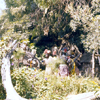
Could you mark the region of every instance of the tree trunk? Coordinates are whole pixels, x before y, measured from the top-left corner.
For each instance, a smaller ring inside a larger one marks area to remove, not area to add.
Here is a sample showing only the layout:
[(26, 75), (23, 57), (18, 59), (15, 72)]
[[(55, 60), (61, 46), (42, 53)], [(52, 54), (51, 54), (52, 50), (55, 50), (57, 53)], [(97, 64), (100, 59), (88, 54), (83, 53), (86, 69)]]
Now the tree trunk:
[(92, 59), (92, 78), (94, 78), (94, 74), (95, 74), (94, 70), (95, 66), (95, 61), (94, 54), (95, 52), (93, 50)]
[(23, 98), (16, 92), (14, 88), (11, 80), (10, 69), (10, 58), (12, 53), (15, 49), (17, 46), (17, 44), (15, 45), (14, 46), (9, 53), (5, 54), (7, 55), (2, 59), (1, 74), (2, 78), (2, 83), (6, 91), (7, 95), (6, 100), (28, 100), (24, 98)]

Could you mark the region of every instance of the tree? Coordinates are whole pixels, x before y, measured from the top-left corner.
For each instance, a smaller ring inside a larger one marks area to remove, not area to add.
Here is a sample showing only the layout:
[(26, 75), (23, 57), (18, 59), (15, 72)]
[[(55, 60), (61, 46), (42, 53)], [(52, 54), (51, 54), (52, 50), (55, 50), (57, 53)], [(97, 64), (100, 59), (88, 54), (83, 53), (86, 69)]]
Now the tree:
[(90, 51), (88, 52), (92, 51), (95, 51), (99, 49), (100, 49), (100, 12), (99, 14), (100, 10), (100, 5), (99, 7), (100, 3), (100, 0), (95, 1), (95, 0), (92, 1), (92, 6), (90, 10), (91, 10), (91, 17), (89, 21), (87, 22), (90, 22), (86, 25), (89, 26), (84, 28), (86, 29), (87, 27), (87, 31), (88, 33), (83, 39), (83, 43), (86, 48), (86, 50)]
[(28, 100), (24, 98), (23, 98), (16, 92), (14, 88), (11, 80), (10, 69), (10, 61), (11, 55), (15, 49), (17, 45), (16, 43), (16, 39), (12, 44), (13, 47), (12, 48), (9, 53), (4, 54), (7, 55), (3, 57), (2, 62), (1, 72), (2, 80), (3, 85), (6, 91), (7, 95), (6, 99), (9, 100), (9, 99), (12, 100)]

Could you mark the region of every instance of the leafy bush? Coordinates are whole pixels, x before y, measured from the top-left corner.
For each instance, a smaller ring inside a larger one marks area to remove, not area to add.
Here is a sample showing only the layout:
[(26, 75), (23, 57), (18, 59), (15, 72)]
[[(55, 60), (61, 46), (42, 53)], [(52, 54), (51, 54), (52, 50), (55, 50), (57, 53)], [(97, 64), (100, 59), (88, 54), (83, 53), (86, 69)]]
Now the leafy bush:
[(90, 25), (89, 23), (89, 31), (87, 35), (82, 41), (84, 45), (85, 46), (87, 51), (91, 51), (95, 50), (100, 49), (100, 15), (96, 15), (96, 16), (91, 18), (92, 20)]
[(44, 99), (44, 100), (48, 98), (48, 100), (52, 100), (56, 99), (57, 100), (59, 99), (64, 100), (64, 98), (67, 99), (67, 95), (71, 94), (75, 94), (87, 92), (92, 91), (98, 91), (100, 88), (99, 83), (100, 81), (96, 78), (95, 77), (94, 81), (90, 78), (89, 77), (85, 78), (81, 77), (79, 78), (75, 75), (74, 75), (71, 77), (61, 77), (54, 74), (50, 75), (45, 75), (45, 71), (37, 70), (34, 69), (34, 70), (30, 68), (24, 66), (23, 68), (17, 69), (17, 68), (13, 70), (12, 75), (11, 73), (12, 79), (12, 80), (14, 87), (18, 93), (19, 94), (23, 97), (27, 98), (27, 99), (31, 98), (36, 100), (40, 100)]
[[(99, 3), (100, 5), (100, 0), (92, 0), (91, 4), (93, 5), (90, 8), (89, 5), (78, 6), (75, 8), (70, 2), (70, 6), (66, 7), (68, 6), (65, 7), (65, 11), (70, 13), (73, 19), (70, 22), (70, 26), (72, 29), (72, 31), (77, 33), (77, 29), (79, 33), (78, 35), (81, 36), (78, 39), (81, 40), (81, 42), (84, 46), (84, 49), (89, 52), (93, 51), (94, 50), (100, 49), (100, 34), (99, 36), (100, 30), (100, 8)], [(76, 37), (76, 33), (74, 36), (74, 38)], [(76, 40), (77, 38), (75, 39), (73, 40)]]

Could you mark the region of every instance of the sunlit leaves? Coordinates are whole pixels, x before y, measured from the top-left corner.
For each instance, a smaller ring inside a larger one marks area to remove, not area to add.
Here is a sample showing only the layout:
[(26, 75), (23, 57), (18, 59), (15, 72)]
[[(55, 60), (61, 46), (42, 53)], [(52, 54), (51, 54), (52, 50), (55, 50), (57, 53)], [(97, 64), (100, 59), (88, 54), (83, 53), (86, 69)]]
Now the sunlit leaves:
[(60, 0), (34, 0), (38, 5), (41, 9), (46, 9), (47, 8), (52, 4), (54, 4), (58, 1)]
[[(74, 7), (70, 6), (66, 7), (65, 11), (70, 13), (73, 19), (70, 21), (70, 26), (72, 29), (72, 31), (76, 32), (76, 29), (80, 26), (84, 27), (80, 30), (83, 30), (85, 34), (83, 34), (83, 37), (81, 34), (81, 38), (83, 45), (84, 43), (84, 47), (87, 51), (91, 52), (89, 51), (95, 50), (99, 48), (100, 48), (99, 44), (100, 44), (99, 38), (100, 38), (100, 14), (98, 13), (100, 8), (100, 0), (94, 1), (96, 0), (93, 0), (92, 3), (93, 4), (90, 8), (88, 5), (81, 6), (83, 7), (77, 6), (76, 10)], [(87, 36), (86, 34), (87, 32)]]
[(11, 10), (10, 8), (12, 15), (13, 15), (20, 18), (23, 12), (25, 12), (26, 6), (21, 5), (20, 7), (14, 7), (16, 8), (11, 7)]
[[(89, 33), (88, 33), (84, 43), (82, 43), (86, 46), (87, 44), (88, 47), (89, 52), (90, 51), (93, 50), (100, 49), (100, 44), (99, 46), (100, 42), (100, 30), (99, 25), (100, 27), (100, 20), (99, 22), (100, 18), (100, 15), (96, 15), (98, 16), (92, 17), (92, 23), (89, 24)], [(89, 44), (88, 42), (89, 40)]]
[(11, 6), (14, 7), (18, 7), (22, 5), (23, 3), (24, 5), (26, 1), (24, 0), (5, 0), (5, 1), (7, 8), (10, 8)]

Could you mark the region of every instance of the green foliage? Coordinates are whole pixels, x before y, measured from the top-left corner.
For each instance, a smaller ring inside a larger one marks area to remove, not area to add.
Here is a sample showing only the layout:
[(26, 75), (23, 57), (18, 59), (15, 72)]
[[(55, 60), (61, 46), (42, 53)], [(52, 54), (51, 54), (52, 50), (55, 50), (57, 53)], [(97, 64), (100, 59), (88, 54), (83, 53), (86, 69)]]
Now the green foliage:
[(64, 100), (65, 97), (67, 100), (67, 95), (71, 94), (75, 94), (87, 92), (92, 91), (98, 91), (100, 87), (99, 85), (99, 81), (96, 77), (94, 80), (94, 81), (90, 78), (89, 77), (85, 78), (81, 77), (82, 78), (79, 78), (75, 75), (74, 75), (71, 77), (62, 77), (58, 76), (55, 74), (49, 75), (45, 75), (45, 72), (44, 71), (36, 70), (31, 69), (27, 67), (22, 67), (24, 68), (17, 69), (17, 68), (13, 70), (12, 75), (11, 73), (12, 79), (12, 80), (14, 87), (19, 94), (23, 97), (28, 98), (26, 99), (33, 98), (36, 100), (47, 99), (47, 98), (50, 99), (54, 100), (55, 99), (59, 99), (59, 98), (63, 100)]
[[(65, 11), (70, 13), (72, 17), (72, 20), (70, 22), (70, 27), (71, 27), (73, 32), (77, 34), (77, 32), (79, 32), (78, 35), (80, 36), (79, 40), (80, 39), (82, 44), (84, 45), (84, 49), (88, 51), (89, 52), (94, 51), (92, 50), (96, 50), (100, 48), (100, 40), (99, 42), (100, 38), (99, 34), (100, 32), (100, 26), (99, 28), (100, 20), (99, 22), (100, 18), (99, 16), (100, 14), (100, 8), (99, 3), (100, 5), (100, 0), (94, 1), (96, 0), (92, 0), (92, 5), (90, 8), (89, 5), (80, 5), (82, 6), (78, 5), (75, 9), (72, 3), (68, 4), (70, 5), (65, 7)], [(75, 35), (74, 36), (75, 38)]]
[(89, 28), (89, 33), (87, 35), (86, 39), (83, 40), (83, 42), (85, 46), (88, 51), (92, 51), (95, 50), (100, 49), (100, 15), (96, 15), (95, 17), (92, 17), (92, 21), (90, 25), (89, 26), (90, 30)]
[[(74, 39), (80, 40), (77, 42), (81, 41), (81, 42), (86, 50), (91, 51), (94, 49), (100, 48), (99, 47), (99, 34), (98, 36), (99, 30), (99, 19), (97, 19), (97, 16), (99, 16), (100, 9), (99, 4), (99, 0), (92, 0), (91, 2), (92, 6), (86, 5), (85, 6), (86, 2), (84, 0), (84, 5), (82, 5), (78, 4), (76, 7), (74, 6), (76, 2), (77, 1), (71, 1), (66, 3), (66, 2), (67, 1), (63, 2), (60, 0), (32, 0), (28, 1), (24, 0), (5, 0), (6, 4), (8, 8), (7, 12), (3, 19), (2, 18), (1, 22), (4, 22), (3, 29), (1, 27), (0, 32), (0, 34), (4, 33), (9, 34), (7, 33), (15, 35), (17, 34), (21, 36), (23, 34), (19, 34), (19, 31), (21, 31), (21, 33), (32, 34), (32, 39), (37, 36), (39, 36), (39, 38), (44, 35), (46, 34), (47, 35), (50, 37), (52, 37), (54, 42), (57, 41), (58, 37), (62, 37), (66, 34), (71, 32), (75, 33), (76, 32), (77, 34), (77, 30), (79, 31), (78, 36), (79, 34), (79, 37)], [(32, 28), (27, 27), (27, 23), (32, 21), (35, 20), (33, 25)], [(19, 25), (17, 24), (21, 24), (21, 29), (17, 28), (14, 27)], [(41, 39), (37, 39), (38, 42)], [(25, 35), (21, 37), (24, 38)], [(92, 37), (95, 37), (93, 40)], [(8, 17), (4, 18), (8, 15)], [(5, 23), (6, 18), (7, 20)], [(11, 23), (11, 21), (12, 21), (14, 22)], [(10, 19), (9, 22), (8, 19), (9, 19)], [(98, 24), (98, 26), (96, 26), (97, 24)], [(95, 23), (96, 21), (97, 23)], [(10, 22), (10, 26), (9, 25)], [(8, 31), (9, 29), (9, 33)], [(80, 2), (81, 4), (81, 1)], [(75, 35), (74, 36), (75, 38)], [(91, 45), (92, 44), (94, 45)]]
[(48, 8), (46, 8), (43, 14), (43, 17), (39, 20), (37, 25), (36, 28), (33, 29), (33, 31), (32, 36), (34, 37), (36, 33), (41, 39), (43, 35), (44, 36), (49, 36), (54, 42), (57, 41), (58, 37), (62, 37), (66, 34), (70, 32), (71, 32), (71, 28), (69, 27), (69, 23), (71, 19), (71, 18), (70, 14), (65, 12), (64, 9), (65, 9), (65, 5), (63, 4), (61, 3), (63, 2), (58, 1), (60, 2), (53, 3), (55, 4), (50, 4)]
[(55, 4), (55, 3), (61, 1), (59, 0), (34, 0), (38, 5), (41, 9), (44, 9), (49, 7), (50, 5)]
[(100, 12), (100, 5), (99, 7), (100, 0), (95, 1), (93, 0), (92, 2), (92, 6), (90, 10), (91, 10), (91, 16), (90, 14), (91, 18), (89, 19), (88, 20), (89, 23), (87, 23), (87, 27), (83, 28), (86, 29), (88, 29), (87, 33), (88, 31), (88, 34), (83, 38), (83, 40), (84, 38), (83, 43), (86, 48), (86, 50), (91, 51), (95, 50), (100, 49), (100, 15), (99, 10)]
[(19, 59), (21, 56), (22, 55), (26, 54), (25, 53), (25, 51), (21, 48), (16, 48), (16, 52), (14, 52), (15, 58)]
[(52, 59), (48, 62), (47, 66), (51, 67), (54, 72), (56, 70), (53, 70), (57, 68), (58, 69), (60, 64), (65, 64), (65, 62), (61, 59), (58, 57), (55, 57), (51, 58), (48, 59)]

